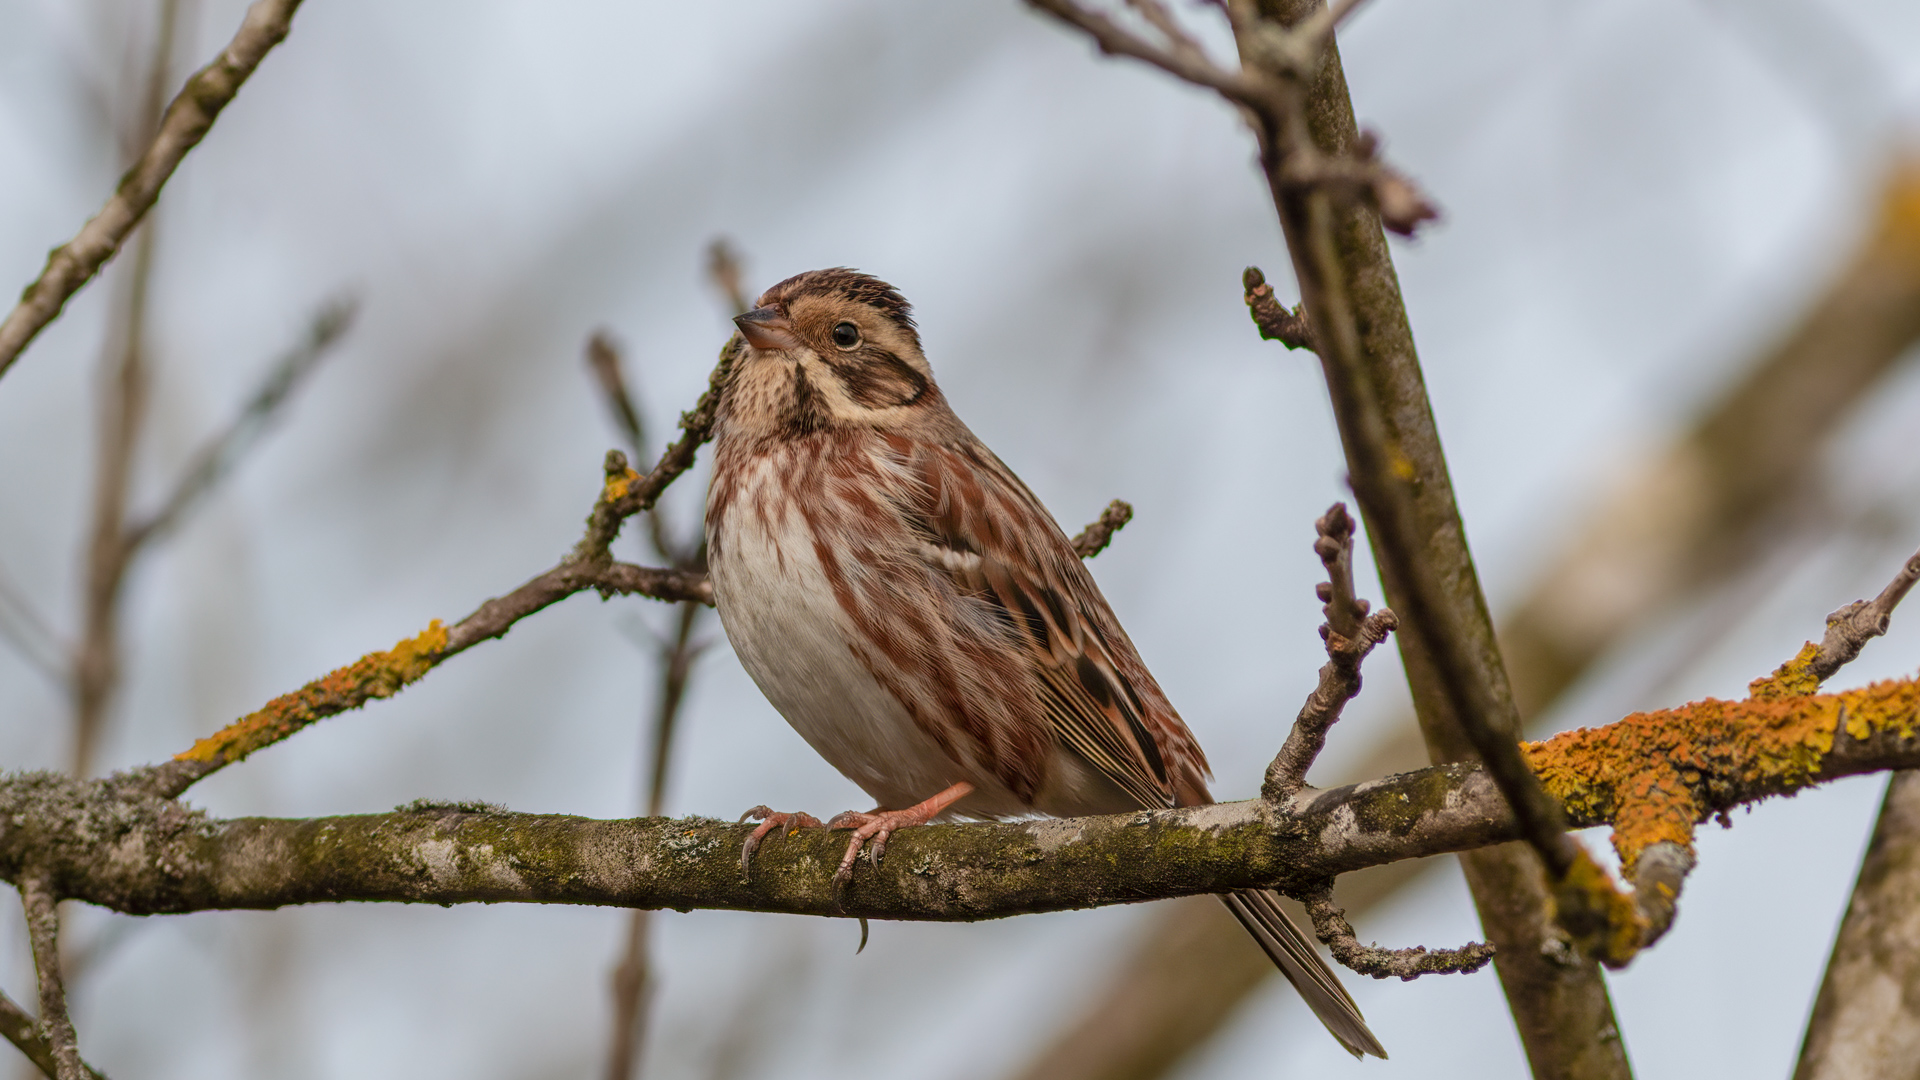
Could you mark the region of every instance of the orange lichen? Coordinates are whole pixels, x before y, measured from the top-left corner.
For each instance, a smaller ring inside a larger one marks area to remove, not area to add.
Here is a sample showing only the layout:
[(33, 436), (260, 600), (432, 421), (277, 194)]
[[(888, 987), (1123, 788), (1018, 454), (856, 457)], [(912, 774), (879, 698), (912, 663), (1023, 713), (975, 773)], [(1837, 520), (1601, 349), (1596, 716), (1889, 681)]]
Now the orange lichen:
[(625, 497), (633, 483), (640, 478), (640, 473), (629, 468), (618, 474), (610, 473), (606, 479), (602, 497), (603, 502), (608, 503), (617, 502)]
[(1566, 927), (1583, 953), (1613, 967), (1623, 966), (1640, 948), (1647, 931), (1647, 923), (1630, 896), (1616, 887), (1609, 874), (1583, 848), (1565, 876), (1556, 883), (1554, 893), (1561, 923)]
[(1754, 680), (1749, 684), (1750, 698), (1765, 701), (1776, 701), (1813, 694), (1819, 689), (1820, 679), (1813, 669), (1813, 663), (1820, 651), (1820, 646), (1808, 641), (1795, 657), (1780, 666), (1769, 676)]
[(423, 633), (395, 644), (393, 649), (372, 653), (293, 692), (281, 696), (211, 736), (198, 740), (190, 749), (175, 756), (177, 760), (224, 764), (240, 760), (250, 753), (285, 738), (312, 722), (361, 706), (370, 700), (389, 697), (430, 670), (441, 658), (447, 643), (447, 630), (435, 619)]
[(1712, 810), (1712, 791), (1793, 791), (1815, 779), (1841, 728), (1858, 740), (1886, 731), (1910, 736), (1920, 723), (1920, 684), (1911, 679), (1884, 682), (1838, 694), (1811, 694), (1807, 667), (1815, 648), (1810, 646), (1771, 677), (1754, 681), (1752, 697), (1739, 701), (1704, 700), (1674, 709), (1635, 714), (1605, 728), (1577, 730), (1522, 747), (1548, 791), (1561, 800), (1575, 822), (1613, 821), (1615, 847), (1629, 876), (1641, 854), (1654, 842), (1671, 841), (1690, 849), (1694, 826)]

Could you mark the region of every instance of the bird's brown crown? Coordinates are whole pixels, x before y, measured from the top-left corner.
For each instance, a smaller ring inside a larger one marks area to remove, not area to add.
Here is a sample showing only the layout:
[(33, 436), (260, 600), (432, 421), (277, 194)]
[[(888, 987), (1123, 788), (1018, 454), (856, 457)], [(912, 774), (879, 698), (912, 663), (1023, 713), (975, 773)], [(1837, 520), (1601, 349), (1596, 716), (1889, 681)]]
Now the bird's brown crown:
[(847, 268), (832, 268), (797, 274), (766, 290), (754, 309), (735, 319), (748, 345), (738, 360), (722, 406), (727, 425), (739, 434), (783, 438), (834, 428), (895, 428), (940, 402), (907, 300), (887, 282)]

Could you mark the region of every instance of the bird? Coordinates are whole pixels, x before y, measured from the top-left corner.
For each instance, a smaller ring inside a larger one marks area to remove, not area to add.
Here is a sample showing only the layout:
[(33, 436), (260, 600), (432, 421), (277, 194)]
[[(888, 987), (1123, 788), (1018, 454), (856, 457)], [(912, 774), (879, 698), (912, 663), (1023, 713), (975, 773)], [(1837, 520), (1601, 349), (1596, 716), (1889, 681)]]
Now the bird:
[[(709, 574), (716, 608), (737, 657), (772, 705), (823, 758), (877, 802), (874, 811), (841, 813), (824, 827), (854, 829), (835, 877), (836, 888), (848, 881), (863, 847), (877, 863), (893, 831), (938, 820), (1092, 815), (1212, 803), (1206, 755), (1147, 668), (1065, 534), (1037, 497), (957, 416), (934, 380), (909, 303), (893, 285), (843, 266), (800, 273), (771, 287), (735, 321), (741, 339), (715, 409), (713, 466), (705, 513)], [(1331, 968), (1269, 890), (1222, 893), (1222, 900), (1347, 1051), (1387, 1057)], [(775, 829), (822, 827), (813, 816), (758, 806), (741, 819), (760, 821), (741, 852), (745, 869), (763, 837)]]

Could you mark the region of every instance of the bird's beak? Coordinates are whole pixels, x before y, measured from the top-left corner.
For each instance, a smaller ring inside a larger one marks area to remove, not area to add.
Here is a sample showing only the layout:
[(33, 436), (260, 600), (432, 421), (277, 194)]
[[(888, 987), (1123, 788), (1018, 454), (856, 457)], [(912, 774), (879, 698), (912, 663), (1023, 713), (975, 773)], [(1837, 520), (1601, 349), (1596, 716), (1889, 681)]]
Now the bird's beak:
[(797, 347), (800, 342), (789, 319), (774, 306), (764, 306), (735, 317), (734, 321), (749, 344), (759, 349), (780, 351)]

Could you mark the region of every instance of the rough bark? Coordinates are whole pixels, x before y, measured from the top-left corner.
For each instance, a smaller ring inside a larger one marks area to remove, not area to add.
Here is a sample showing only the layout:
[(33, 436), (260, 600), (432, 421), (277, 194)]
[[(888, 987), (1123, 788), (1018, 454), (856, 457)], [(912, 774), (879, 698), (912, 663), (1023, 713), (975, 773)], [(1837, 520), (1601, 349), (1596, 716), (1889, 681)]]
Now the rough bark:
[[(1400, 561), (1381, 549), (1383, 502), (1355, 486), (1390, 606), (1403, 617), (1398, 640), (1417, 716), (1432, 761), (1471, 759), (1475, 752), (1440, 657), (1457, 649), (1466, 653), (1477, 683), (1496, 711), (1482, 720), (1517, 739), (1519, 725), (1489, 613), (1468, 548), (1392, 261), (1377, 214), (1355, 201), (1330, 205), (1333, 238), (1364, 373), (1387, 437), (1411, 478), (1408, 530), (1425, 539), (1414, 556), (1439, 587), (1437, 618), (1422, 618), (1410, 582), (1392, 568)], [(1486, 935), (1498, 949), (1496, 966), (1535, 1076), (1579, 1080), (1631, 1076), (1599, 966), (1574, 952), (1551, 921), (1548, 891), (1536, 855), (1518, 845), (1475, 851), (1462, 859)], [(1346, 153), (1359, 135), (1337, 50), (1332, 45), (1308, 99), (1308, 124), (1314, 143), (1328, 154)], [(1288, 229), (1298, 278), (1324, 363), (1332, 351), (1329, 338), (1340, 329), (1315, 310), (1294, 229)], [(1321, 8), (1320, 0), (1263, 0), (1262, 11), (1290, 26)], [(1356, 440), (1343, 420), (1342, 437), (1352, 466)], [(1343, 413), (1329, 364), (1336, 414)], [(1290, 213), (1276, 193), (1284, 226)]]
[(1920, 906), (1913, 901), (1920, 893), (1920, 772), (1899, 772), (1892, 778), (1817, 1000), (1794, 1075), (1799, 1080), (1910, 1080), (1920, 1069)]

